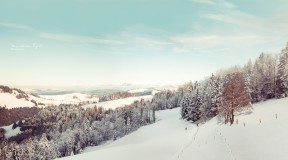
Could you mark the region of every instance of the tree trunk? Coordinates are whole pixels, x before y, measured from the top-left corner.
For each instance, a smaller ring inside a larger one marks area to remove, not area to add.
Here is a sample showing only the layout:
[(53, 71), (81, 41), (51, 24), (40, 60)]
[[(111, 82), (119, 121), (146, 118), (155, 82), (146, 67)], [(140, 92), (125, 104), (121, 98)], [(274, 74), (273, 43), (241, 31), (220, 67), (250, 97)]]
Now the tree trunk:
[(234, 109), (232, 109), (230, 115), (230, 124), (231, 126), (234, 122)]
[(225, 117), (225, 124), (227, 124), (229, 120), (229, 114), (227, 114), (223, 117)]

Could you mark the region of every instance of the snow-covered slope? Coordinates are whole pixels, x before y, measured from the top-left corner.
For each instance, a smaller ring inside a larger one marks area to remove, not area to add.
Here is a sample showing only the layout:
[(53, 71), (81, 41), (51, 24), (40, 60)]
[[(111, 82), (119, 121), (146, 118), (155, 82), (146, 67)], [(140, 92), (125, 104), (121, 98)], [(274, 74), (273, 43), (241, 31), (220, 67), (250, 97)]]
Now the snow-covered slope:
[(142, 89), (134, 89), (127, 92), (131, 93), (135, 93), (144, 92), (148, 90), (149, 89), (144, 88), (140, 88)]
[(100, 98), (86, 94), (76, 93), (57, 95), (44, 95), (34, 96), (33, 94), (29, 94), (24, 92), (19, 93), (16, 89), (11, 89), (11, 93), (7, 92), (3, 92), (0, 88), (0, 106), (6, 106), (9, 110), (10, 108), (25, 107), (32, 107), (36, 104), (31, 102), (33, 101), (39, 104), (38, 105), (38, 106), (45, 105), (52, 105), (69, 104), (90, 103), (96, 103), (100, 100), (98, 99)]
[(24, 98), (18, 99), (15, 94), (5, 93), (1, 93), (0, 91), (0, 106), (6, 106), (9, 110), (10, 108), (25, 107), (31, 107), (35, 106), (35, 104), (29, 101), (28, 101)]
[(140, 160), (189, 160), (193, 159), (200, 160), (256, 160), (272, 160), (270, 159), (284, 160), (288, 160), (288, 137), (288, 98), (277, 100), (272, 100), (254, 105), (254, 109), (253, 114), (236, 116), (238, 123), (231, 126), (218, 123), (216, 118), (198, 127), (188, 122), (181, 120), (180, 115), (180, 108), (157, 112), (158, 121), (154, 124), (143, 127), (133, 133), (111, 143), (96, 147), (87, 148), (83, 154), (64, 158), (70, 160), (87, 159), (91, 159), (120, 160), (118, 159), (133, 160), (135, 159)]
[(131, 97), (127, 98), (114, 100), (110, 101), (101, 102), (96, 104), (88, 104), (83, 106), (83, 108), (87, 108), (94, 107), (95, 105), (99, 107), (102, 107), (107, 109), (111, 108), (109, 109), (114, 109), (118, 107), (123, 107), (123, 106), (132, 104), (135, 101), (140, 101), (142, 99), (146, 101), (149, 100), (150, 100), (154, 97), (151, 95), (147, 95), (145, 96)]
[(86, 94), (76, 93), (70, 93), (72, 94), (54, 95), (40, 95), (40, 98), (36, 99), (37, 102), (40, 102), (44, 104), (52, 104), (56, 105), (63, 104), (77, 104), (83, 102), (85, 102), (92, 103), (100, 101), (98, 97), (94, 97), (90, 95)]

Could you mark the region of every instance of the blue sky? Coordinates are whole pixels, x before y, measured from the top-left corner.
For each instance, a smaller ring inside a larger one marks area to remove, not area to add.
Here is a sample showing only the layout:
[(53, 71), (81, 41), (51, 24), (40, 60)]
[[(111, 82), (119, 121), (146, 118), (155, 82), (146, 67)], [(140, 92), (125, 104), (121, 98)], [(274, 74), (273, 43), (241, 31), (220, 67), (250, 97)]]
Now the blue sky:
[(0, 84), (16, 86), (20, 85), (71, 86), (75, 85), (82, 86), (90, 86), (102, 84), (120, 84), (124, 83), (145, 84), (180, 84), (191, 80), (195, 81), (207, 76), (221, 68), (239, 64), (244, 64), (249, 58), (254, 59), (262, 52), (279, 53), (286, 43), (288, 34), (288, 2), (284, 0), (237, 0), (120, 0), (51, 0), (47, 1), (29, 0), (15, 0), (11, 1), (2, 1), (0, 7), (0, 71), (1, 75)]

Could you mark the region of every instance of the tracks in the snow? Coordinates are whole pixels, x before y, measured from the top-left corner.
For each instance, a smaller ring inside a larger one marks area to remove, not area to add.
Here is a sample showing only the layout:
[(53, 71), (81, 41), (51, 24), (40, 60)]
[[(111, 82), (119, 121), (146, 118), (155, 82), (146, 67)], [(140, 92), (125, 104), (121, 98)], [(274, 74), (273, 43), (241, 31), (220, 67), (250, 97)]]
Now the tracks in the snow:
[(227, 140), (221, 132), (217, 129), (216, 130), (216, 134), (218, 134), (220, 138), (220, 139), (225, 146), (228, 152), (229, 152), (230, 158), (229, 160), (231, 159), (232, 160), (236, 160), (236, 158), (233, 153), (233, 151), (231, 147), (227, 141)]
[(183, 153), (195, 140), (197, 135), (200, 128), (200, 127), (201, 126), (197, 127), (197, 129), (193, 136), (192, 135), (192, 139), (189, 140), (187, 144), (182, 146), (180, 150), (177, 152), (176, 157), (177, 155), (177, 160), (180, 160), (180, 158)]
[[(214, 138), (215, 139), (215, 136), (217, 136), (218, 136), (220, 141), (223, 143), (226, 149), (228, 154), (226, 155), (229, 156), (228, 160), (236, 160), (236, 157), (235, 157), (232, 149), (229, 143), (228, 143), (226, 138), (219, 129), (215, 129), (216, 135), (215, 135)], [(182, 155), (186, 149), (190, 147), (192, 144), (193, 143), (195, 142), (197, 134), (198, 134), (200, 127), (201, 126), (198, 126), (196, 131), (188, 142), (187, 142), (180, 148), (176, 154), (176, 157), (174, 156), (175, 159), (180, 160)], [(207, 145), (207, 140), (206, 143)]]

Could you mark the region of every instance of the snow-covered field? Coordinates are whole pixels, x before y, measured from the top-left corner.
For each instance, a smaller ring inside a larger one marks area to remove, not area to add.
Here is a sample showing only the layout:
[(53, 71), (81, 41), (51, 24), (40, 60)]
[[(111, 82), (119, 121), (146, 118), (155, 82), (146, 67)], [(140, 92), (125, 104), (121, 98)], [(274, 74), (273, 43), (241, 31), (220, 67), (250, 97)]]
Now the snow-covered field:
[(96, 147), (87, 148), (84, 153), (74, 156), (63, 158), (68, 160), (89, 159), (116, 160), (122, 159), (129, 160), (170, 160), (190, 160), (192, 159), (201, 160), (287, 160), (288, 158), (288, 105), (288, 98), (277, 100), (272, 100), (254, 105), (254, 109), (253, 114), (236, 116), (238, 123), (231, 126), (218, 123), (216, 118), (198, 127), (190, 123), (181, 120), (180, 115), (180, 108), (162, 111), (157, 112), (158, 122), (141, 128), (135, 132), (111, 143)]
[(142, 88), (138, 89), (134, 89), (127, 92), (131, 93), (138, 93), (147, 91), (149, 90), (145, 88)]
[(86, 94), (78, 93), (70, 93), (72, 94), (55, 95), (40, 95), (41, 98), (39, 99), (38, 97), (38, 101), (44, 104), (51, 104), (55, 105), (66, 104), (77, 104), (83, 102), (90, 102), (88, 103), (98, 102), (99, 100), (99, 98), (98, 97), (94, 97), (90, 95)]
[(0, 106), (6, 106), (9, 110), (10, 108), (23, 107), (33, 107), (34, 105), (35, 104), (31, 102), (24, 99), (25, 98), (19, 99), (18, 98), (17, 100), (16, 95), (8, 93), (0, 93)]
[[(10, 108), (25, 107), (33, 107), (36, 105), (30, 101), (35, 101), (38, 105), (38, 107), (46, 106), (50, 105), (71, 104), (88, 104), (82, 107), (87, 108), (95, 106), (95, 104), (100, 107), (101, 106), (105, 108), (109, 108), (114, 109), (118, 107), (123, 107), (123, 106), (132, 104), (135, 101), (139, 101), (142, 99), (146, 100), (144, 101), (151, 100), (154, 94), (160, 91), (156, 90), (153, 90), (151, 95), (140, 96), (136, 97), (132, 97), (121, 99), (98, 103), (99, 101), (99, 97), (94, 96), (87, 94), (78, 93), (74, 93), (55, 95), (42, 95), (36, 96), (32, 94), (26, 93), (27, 99), (23, 98), (19, 99), (16, 97), (20, 94), (17, 90), (13, 89), (11, 93), (4, 93), (0, 90), (0, 106), (6, 106), (9, 110)], [(147, 91), (149, 89), (135, 89), (128, 92), (133, 93), (139, 93)]]
[(76, 93), (67, 94), (59, 95), (39, 95), (39, 97), (36, 97), (30, 94), (27, 94), (28, 96), (27, 100), (24, 98), (19, 99), (15, 97), (19, 94), (17, 91), (13, 90), (13, 93), (6, 93), (0, 92), (0, 106), (6, 106), (8, 109), (20, 107), (33, 107), (36, 105), (30, 101), (32, 100), (36, 101), (38, 104), (51, 105), (70, 104), (77, 104), (85, 102), (86, 103), (94, 103), (99, 101), (99, 98), (97, 97), (86, 94)]
[(101, 102), (94, 104), (88, 104), (81, 107), (86, 108), (90, 108), (95, 106), (96, 105), (98, 107), (102, 107), (106, 109), (114, 109), (118, 107), (123, 107), (123, 106), (132, 104), (135, 101), (140, 101), (141, 99), (145, 100), (143, 101), (152, 100), (153, 96), (151, 95), (147, 95), (145, 96), (131, 97), (127, 98), (114, 100), (110, 101)]

